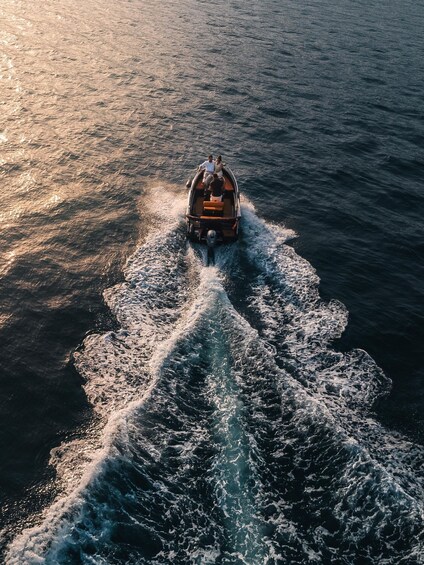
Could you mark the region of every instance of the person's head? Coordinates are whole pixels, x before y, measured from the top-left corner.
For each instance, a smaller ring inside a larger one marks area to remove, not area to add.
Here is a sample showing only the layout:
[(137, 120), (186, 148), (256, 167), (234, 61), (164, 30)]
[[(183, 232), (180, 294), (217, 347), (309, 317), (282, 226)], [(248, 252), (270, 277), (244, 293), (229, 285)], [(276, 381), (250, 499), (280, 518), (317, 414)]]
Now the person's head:
[(213, 158), (213, 155), (209, 155), (208, 158), (209, 162), (212, 162)]
[(216, 160), (217, 162), (218, 163), (222, 161), (222, 159), (221, 155), (219, 155)]

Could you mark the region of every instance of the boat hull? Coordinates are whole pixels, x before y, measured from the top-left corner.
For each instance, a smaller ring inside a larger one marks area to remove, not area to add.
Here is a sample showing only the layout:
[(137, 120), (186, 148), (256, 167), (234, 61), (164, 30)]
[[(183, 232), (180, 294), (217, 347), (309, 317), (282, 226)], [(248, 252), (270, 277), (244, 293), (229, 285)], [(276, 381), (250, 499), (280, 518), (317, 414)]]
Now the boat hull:
[(205, 188), (203, 184), (203, 171), (196, 172), (196, 174), (189, 184), (189, 190), (186, 214), (187, 236), (190, 240), (195, 242), (206, 243), (207, 235), (210, 230), (216, 231), (216, 243), (230, 243), (238, 239), (241, 216), (240, 201), (240, 195), (236, 178), (229, 167), (224, 167), (223, 173), (224, 177), (224, 187), (222, 201), (219, 203), (210, 202), (205, 195)]

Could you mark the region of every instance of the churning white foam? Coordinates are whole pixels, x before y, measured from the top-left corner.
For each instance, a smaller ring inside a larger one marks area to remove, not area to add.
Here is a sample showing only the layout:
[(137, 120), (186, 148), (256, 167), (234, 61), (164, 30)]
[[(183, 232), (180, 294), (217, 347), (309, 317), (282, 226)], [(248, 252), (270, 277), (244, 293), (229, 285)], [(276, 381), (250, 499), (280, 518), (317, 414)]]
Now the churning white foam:
[[(347, 310), (338, 301), (322, 302), (318, 290), (319, 280), (312, 266), (287, 245), (294, 232), (260, 220), (248, 200), (243, 202), (243, 232), (241, 244), (217, 249), (215, 267), (205, 267), (205, 249), (187, 244), (183, 222), (184, 199), (171, 190), (175, 207), (163, 213), (157, 203), (170, 198), (170, 187), (158, 186), (142, 203), (151, 227), (145, 241), (129, 260), (125, 269), (125, 282), (105, 291), (105, 299), (121, 328), (117, 331), (86, 337), (83, 349), (75, 353), (75, 364), (86, 380), (85, 391), (103, 425), (101, 434), (86, 442), (75, 442), (53, 450), (52, 459), (67, 485), (66, 494), (44, 513), (41, 525), (23, 532), (9, 547), (7, 564), (59, 563), (63, 545), (79, 543), (74, 525), (84, 522), (84, 503), (102, 476), (106, 463), (121, 456), (137, 423), (133, 416), (154, 396), (154, 404), (148, 409), (167, 414), (195, 368), (203, 375), (211, 416), (188, 428), (191, 440), (176, 442), (182, 475), (191, 464), (195, 445), (210, 437), (215, 453), (206, 476), (220, 511), (232, 558), (241, 563), (322, 562), (323, 555), (331, 555), (331, 544), (345, 543), (348, 559), (371, 531), (381, 542), (382, 552), (396, 542), (385, 538), (388, 527), (413, 531), (413, 524), (423, 524), (424, 476), (417, 463), (423, 456), (421, 448), (384, 429), (369, 413), (376, 398), (387, 391), (390, 383), (365, 351), (336, 352), (333, 345), (347, 324)], [(237, 311), (229, 299), (232, 273), (239, 268), (240, 257), (250, 265), (242, 275), (246, 314)], [(312, 512), (331, 501), (331, 519), (338, 527), (305, 525), (296, 518), (309, 503)], [(159, 462), (163, 447), (175, 441), (175, 430), (164, 427), (161, 436), (148, 439), (138, 430), (139, 444)], [(221, 555), (218, 541), (204, 547), (194, 547), (184, 555), (185, 563), (213, 562)], [(177, 562), (176, 549), (165, 546), (151, 563)], [(420, 556), (419, 538), (395, 558)], [(98, 545), (96, 558), (85, 555), (85, 562), (107, 563)], [(156, 491), (159, 496), (173, 485), (172, 477)], [(198, 544), (204, 533), (189, 528), (187, 535), (198, 536)], [(206, 512), (197, 508), (197, 515), (207, 522)], [(161, 382), (173, 378), (161, 393)], [(304, 491), (295, 495), (299, 483)], [(206, 361), (200, 358), (206, 348)]]

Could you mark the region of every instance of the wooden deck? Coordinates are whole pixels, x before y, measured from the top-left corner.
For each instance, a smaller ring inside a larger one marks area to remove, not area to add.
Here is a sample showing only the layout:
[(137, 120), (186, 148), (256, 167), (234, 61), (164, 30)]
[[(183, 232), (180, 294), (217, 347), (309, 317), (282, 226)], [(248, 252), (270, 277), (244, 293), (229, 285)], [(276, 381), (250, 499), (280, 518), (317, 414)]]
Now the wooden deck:
[[(221, 215), (224, 217), (235, 217), (234, 196), (234, 189), (232, 184), (229, 178), (224, 175), (224, 191), (223, 200), (224, 206), (223, 211)], [(202, 181), (202, 177), (200, 177), (196, 185), (196, 193), (194, 203), (192, 209), (192, 214), (200, 217), (204, 215), (204, 186)]]
[[(204, 201), (203, 190), (196, 195), (194, 205), (192, 211), (194, 215), (199, 216), (203, 216), (204, 206)], [(225, 217), (233, 217), (235, 214), (233, 203), (233, 197), (227, 197), (224, 195), (223, 203), (224, 203), (223, 211), (222, 215)]]

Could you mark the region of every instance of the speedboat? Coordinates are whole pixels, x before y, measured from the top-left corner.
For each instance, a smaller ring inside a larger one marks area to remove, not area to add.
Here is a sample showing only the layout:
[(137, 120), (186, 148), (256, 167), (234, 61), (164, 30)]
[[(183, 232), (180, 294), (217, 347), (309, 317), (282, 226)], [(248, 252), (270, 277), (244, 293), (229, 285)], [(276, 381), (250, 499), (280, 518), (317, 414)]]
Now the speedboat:
[(205, 187), (203, 183), (203, 170), (197, 171), (194, 177), (188, 181), (186, 185), (189, 189), (186, 214), (187, 236), (191, 241), (210, 244), (211, 236), (215, 237), (212, 245), (237, 241), (241, 216), (240, 201), (240, 196), (237, 181), (229, 166), (224, 166), (223, 171), (224, 186), (222, 200), (216, 203), (205, 198)]

